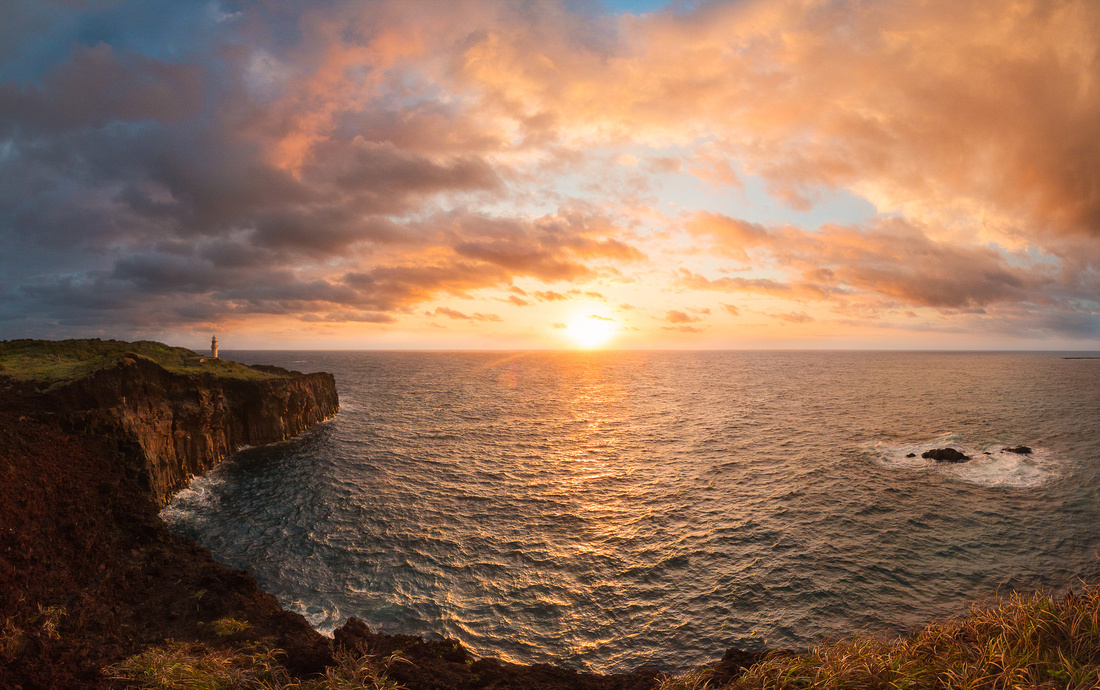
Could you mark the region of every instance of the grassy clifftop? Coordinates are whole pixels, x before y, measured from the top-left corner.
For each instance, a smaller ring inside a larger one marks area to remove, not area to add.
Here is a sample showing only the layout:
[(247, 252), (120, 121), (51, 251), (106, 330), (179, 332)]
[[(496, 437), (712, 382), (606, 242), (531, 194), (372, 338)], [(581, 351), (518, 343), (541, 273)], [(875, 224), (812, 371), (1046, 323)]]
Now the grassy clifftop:
[(7, 376), (17, 380), (56, 385), (82, 378), (98, 370), (112, 366), (127, 355), (135, 354), (153, 360), (169, 371), (186, 374), (203, 374), (236, 379), (258, 380), (274, 378), (278, 375), (241, 364), (202, 356), (187, 348), (175, 347), (152, 341), (125, 342), (116, 340), (78, 339), (56, 341), (20, 339), (0, 342), (0, 376)]

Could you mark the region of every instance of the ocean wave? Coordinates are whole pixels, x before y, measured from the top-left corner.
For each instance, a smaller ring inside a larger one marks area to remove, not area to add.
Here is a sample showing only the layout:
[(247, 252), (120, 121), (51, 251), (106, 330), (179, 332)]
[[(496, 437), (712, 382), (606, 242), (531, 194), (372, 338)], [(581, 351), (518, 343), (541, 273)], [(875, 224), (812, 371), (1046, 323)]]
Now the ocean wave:
[[(531, 354), (510, 362), (524, 384), (502, 395), (494, 382), (500, 365), (493, 354), (319, 353), (315, 361), (338, 378), (343, 409), (335, 422), (286, 444), (243, 452), (179, 496), (168, 509), (174, 528), (194, 537), (225, 563), (249, 568), (263, 587), (326, 632), (353, 614), (379, 632), (454, 636), (475, 654), (528, 663), (549, 661), (600, 672), (630, 670), (674, 649), (681, 669), (712, 661), (731, 645), (797, 649), (860, 630), (898, 634), (931, 618), (955, 615), (975, 599), (1012, 587), (1060, 587), (1097, 571), (1100, 453), (1094, 410), (1100, 405), (1100, 368), (1091, 380), (1056, 357), (966, 354), (660, 353), (587, 355), (577, 368), (567, 356)], [(974, 459), (958, 466), (922, 459), (921, 452), (944, 445), (959, 448)], [(1000, 450), (1021, 443), (1035, 450), (1025, 457)]]

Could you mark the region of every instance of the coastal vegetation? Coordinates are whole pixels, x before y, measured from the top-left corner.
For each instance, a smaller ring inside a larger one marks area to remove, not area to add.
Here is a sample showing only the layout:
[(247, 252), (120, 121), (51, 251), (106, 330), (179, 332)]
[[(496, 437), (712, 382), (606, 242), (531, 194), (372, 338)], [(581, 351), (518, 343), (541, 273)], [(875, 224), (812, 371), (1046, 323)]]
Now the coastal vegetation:
[(152, 341), (125, 342), (116, 340), (76, 339), (55, 341), (43, 340), (20, 339), (0, 342), (0, 375), (20, 381), (31, 381), (53, 386), (79, 379), (118, 363), (123, 357), (136, 355), (152, 360), (172, 373), (207, 375), (234, 379), (257, 380), (276, 378), (277, 374), (230, 361), (202, 356), (187, 348), (175, 347)]
[(237, 649), (229, 649), (170, 641), (164, 645), (150, 648), (106, 669), (109, 678), (135, 687), (162, 690), (184, 690), (198, 688), (217, 690), (397, 690), (404, 687), (385, 674), (392, 664), (405, 662), (399, 655), (380, 657), (369, 654), (337, 653), (334, 658), (335, 663), (325, 669), (323, 674), (312, 679), (302, 680), (292, 675), (281, 662), (281, 652), (267, 647), (252, 645)]
[[(804, 654), (772, 654), (725, 687), (737, 690), (759, 690), (785, 688), (877, 688), (893, 690), (1055, 688), (1082, 689), (1100, 686), (1100, 586), (1087, 584), (1082, 591), (1059, 597), (1049, 593), (1011, 594), (995, 606), (976, 608), (967, 616), (931, 624), (910, 635), (895, 639), (855, 637), (821, 645)], [(705, 670), (669, 680), (662, 690), (708, 687)]]
[[(1012, 594), (994, 606), (976, 608), (967, 616), (931, 624), (907, 636), (893, 639), (859, 636), (822, 644), (806, 653), (772, 652), (748, 668), (719, 674), (711, 667), (657, 679), (657, 690), (772, 690), (804, 688), (862, 688), (888, 690), (992, 690), (1022, 688), (1092, 689), (1100, 684), (1100, 586), (1087, 585), (1079, 592), (1058, 596), (1048, 593)], [(294, 678), (280, 664), (278, 651), (254, 647), (228, 651), (199, 646), (172, 643), (144, 651), (109, 669), (113, 678), (148, 688), (204, 687), (247, 690), (255, 688), (327, 690), (339, 688), (393, 688), (404, 687), (389, 675), (395, 664), (412, 663), (397, 652), (384, 657), (362, 650), (341, 653), (323, 677), (305, 681)], [(472, 676), (467, 687), (482, 687)]]

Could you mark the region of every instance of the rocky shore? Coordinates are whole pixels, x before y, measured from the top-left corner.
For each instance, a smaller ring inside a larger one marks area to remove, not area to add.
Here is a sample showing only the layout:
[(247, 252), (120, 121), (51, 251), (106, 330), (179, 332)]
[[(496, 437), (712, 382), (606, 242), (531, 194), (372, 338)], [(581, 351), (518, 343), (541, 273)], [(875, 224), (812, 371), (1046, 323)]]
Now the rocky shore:
[[(401, 655), (403, 662), (390, 668), (389, 677), (409, 688), (653, 688), (660, 674), (648, 669), (620, 675), (585, 674), (549, 665), (520, 666), (473, 657), (456, 642), (376, 634), (353, 618), (330, 639), (315, 632), (301, 616), (284, 610), (246, 571), (226, 569), (193, 541), (169, 532), (157, 512), (193, 476), (208, 470), (241, 445), (256, 445), (286, 439), (335, 414), (339, 404), (331, 374), (304, 375), (265, 366), (232, 376), (173, 370), (142, 354), (127, 353), (84, 377), (48, 384), (0, 370), (0, 593), (0, 688), (129, 687), (107, 669), (130, 657), (170, 642), (230, 650), (263, 648), (280, 650), (279, 661), (294, 678), (308, 678), (324, 672), (342, 654)], [(729, 678), (758, 657), (732, 653), (716, 667), (717, 678)]]

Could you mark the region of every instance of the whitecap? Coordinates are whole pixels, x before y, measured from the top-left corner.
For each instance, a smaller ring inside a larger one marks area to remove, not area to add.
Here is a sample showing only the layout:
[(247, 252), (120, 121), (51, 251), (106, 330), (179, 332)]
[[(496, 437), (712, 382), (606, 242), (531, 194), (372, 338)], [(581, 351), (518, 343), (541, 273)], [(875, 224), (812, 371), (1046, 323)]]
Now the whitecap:
[[(950, 479), (987, 487), (1032, 488), (1044, 484), (1054, 476), (1054, 463), (1048, 450), (1034, 447), (1031, 454), (1020, 454), (1006, 451), (1004, 443), (988, 443), (977, 445), (964, 442), (956, 436), (946, 436), (920, 443), (892, 445), (876, 444), (871, 450), (871, 454), (879, 464), (888, 468), (915, 471), (935, 472)], [(923, 452), (941, 447), (952, 447), (969, 456), (970, 460), (963, 463), (944, 463), (921, 457)]]
[(304, 602), (300, 600), (294, 600), (284, 604), (285, 608), (304, 617), (311, 627), (323, 634), (331, 637), (335, 629), (344, 623), (345, 618), (341, 614), (338, 606), (332, 605), (328, 607)]
[(1033, 449), (1032, 455), (1024, 455), (997, 449), (978, 452), (969, 462), (943, 466), (943, 474), (971, 483), (984, 486), (1018, 488), (1030, 488), (1042, 485), (1052, 477), (1053, 473), (1049, 467), (1049, 455), (1044, 449)]
[(224, 472), (220, 470), (220, 465), (201, 476), (193, 478), (187, 486), (172, 497), (171, 502), (160, 511), (160, 517), (168, 523), (183, 522), (192, 517), (204, 507), (209, 506), (220, 493), (220, 488), (226, 481)]

